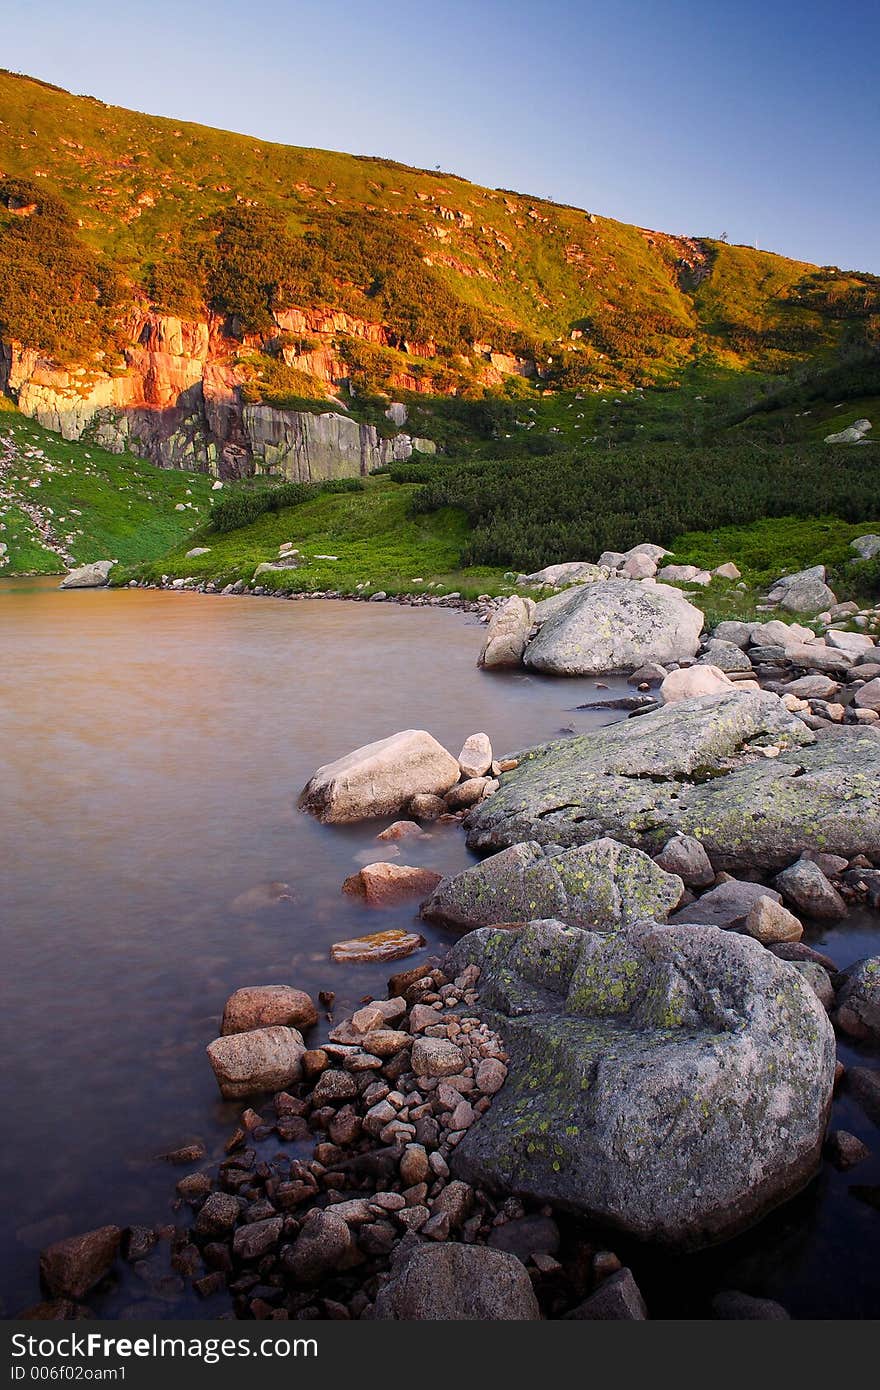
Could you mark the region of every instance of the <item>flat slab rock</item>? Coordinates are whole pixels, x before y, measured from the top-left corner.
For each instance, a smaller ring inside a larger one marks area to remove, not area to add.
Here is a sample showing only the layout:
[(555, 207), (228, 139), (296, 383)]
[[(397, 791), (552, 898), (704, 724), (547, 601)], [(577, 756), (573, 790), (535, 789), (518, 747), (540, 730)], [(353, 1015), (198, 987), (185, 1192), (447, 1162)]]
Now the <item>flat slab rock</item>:
[(555, 1202), (646, 1240), (692, 1249), (728, 1237), (798, 1190), (817, 1171), (831, 1098), (835, 1063), (834, 1033), (824, 1009), (796, 969), (751, 939), (713, 927), (642, 924), (614, 933), (589, 932), (554, 921), (535, 921), (516, 931), (482, 928), (462, 938), (451, 951), (446, 967), (457, 972), (472, 963), (480, 966), (480, 1010), (503, 1038), (509, 1055), (509, 1077), (488, 1111), (453, 1152), (452, 1169), (465, 1181)]
[[(520, 755), (517, 768), (501, 777), (499, 790), (467, 816), (468, 843), (474, 849), (495, 850), (528, 840), (568, 847), (607, 835), (652, 854), (658, 853), (673, 834), (681, 832), (701, 840), (716, 869), (782, 869), (800, 857), (806, 845), (851, 858), (857, 854), (880, 855), (880, 739), (870, 730), (854, 730), (843, 737), (817, 737), (770, 692), (733, 690), (728, 694), (685, 700), (652, 713), (577, 737), (549, 742)], [(779, 757), (760, 756), (761, 744), (781, 750)]]

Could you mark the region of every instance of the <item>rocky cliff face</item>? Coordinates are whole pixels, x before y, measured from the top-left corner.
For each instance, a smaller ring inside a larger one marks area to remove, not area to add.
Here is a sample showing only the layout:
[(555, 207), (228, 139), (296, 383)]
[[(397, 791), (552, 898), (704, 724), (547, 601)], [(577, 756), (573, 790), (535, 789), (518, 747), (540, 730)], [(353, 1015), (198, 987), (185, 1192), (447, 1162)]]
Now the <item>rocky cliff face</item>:
[[(243, 345), (258, 350), (278, 344), (286, 361), (333, 387), (346, 378), (348, 368), (334, 347), (337, 332), (392, 347), (387, 329), (332, 311), (291, 310), (277, 315), (278, 340), (242, 338), (234, 334), (235, 327), (214, 316), (206, 321), (188, 321), (150, 311), (136, 316), (129, 327), (123, 365), (117, 370), (60, 367), (20, 344), (0, 344), (0, 388), (14, 398), (22, 412), (67, 439), (90, 439), (115, 453), (129, 449), (161, 466), (206, 472), (220, 478), (238, 478), (267, 470), (300, 481), (367, 474), (391, 460), (407, 459), (415, 448), (431, 446), (402, 432), (389, 439), (381, 436), (374, 426), (358, 423), (328, 401), (327, 413), (293, 412), (245, 402), (242, 388), (248, 376), (236, 353)], [(284, 333), (314, 334), (319, 341), (305, 353), (282, 345)], [(433, 344), (405, 344), (407, 350), (433, 355)]]

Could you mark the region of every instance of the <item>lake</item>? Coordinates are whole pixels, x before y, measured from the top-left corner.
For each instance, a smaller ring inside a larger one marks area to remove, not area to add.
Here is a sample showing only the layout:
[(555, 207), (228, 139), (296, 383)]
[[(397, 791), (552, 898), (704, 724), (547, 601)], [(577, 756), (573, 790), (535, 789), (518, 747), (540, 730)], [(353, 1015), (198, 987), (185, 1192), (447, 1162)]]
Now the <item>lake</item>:
[[(156, 1159), (163, 1151), (200, 1138), (216, 1161), (242, 1106), (221, 1102), (205, 1053), (228, 994), (240, 985), (279, 982), (336, 993), (336, 1016), (383, 989), (393, 967), (332, 964), (328, 948), (339, 939), (417, 921), (412, 906), (374, 912), (340, 894), (341, 883), (368, 855), (390, 857), (375, 841), (378, 824), (329, 828), (296, 810), (296, 796), (317, 766), (400, 728), (427, 728), (455, 754), (468, 734), (484, 729), (499, 756), (573, 728), (583, 730), (621, 715), (574, 708), (628, 689), (620, 679), (559, 681), (525, 672), (485, 673), (475, 667), (483, 630), (475, 616), (448, 610), (328, 601), (297, 602), (148, 591), (57, 591), (57, 579), (0, 581), (0, 771), (2, 834), (0, 901), (3, 937), (0, 1100), (8, 1134), (0, 1156), (0, 1188), (6, 1199), (0, 1246), (2, 1312), (9, 1317), (38, 1299), (37, 1254), (50, 1241), (107, 1222), (156, 1224), (178, 1220), (170, 1205), (179, 1171)], [(702, 1313), (712, 1289), (735, 1287), (777, 1298), (798, 1316), (880, 1316), (879, 1212), (848, 1189), (880, 1183), (877, 1155), (847, 1175), (827, 1168), (805, 1193), (742, 1238), (701, 1256), (675, 1260), (645, 1251), (628, 1252), (651, 1307), (674, 1317)], [(119, 1286), (94, 1304), (107, 1316), (212, 1312), (171, 1283), (156, 1293), (127, 1271)], [(879, 918), (866, 912), (809, 938), (842, 964), (880, 950)], [(399, 861), (454, 872), (472, 861), (458, 826), (443, 826), (427, 840), (401, 843)], [(879, 1149), (877, 1132), (846, 1098), (834, 1120)], [(241, 896), (272, 882), (288, 884), (289, 899), (262, 907)], [(428, 946), (411, 964), (453, 938), (422, 924)]]

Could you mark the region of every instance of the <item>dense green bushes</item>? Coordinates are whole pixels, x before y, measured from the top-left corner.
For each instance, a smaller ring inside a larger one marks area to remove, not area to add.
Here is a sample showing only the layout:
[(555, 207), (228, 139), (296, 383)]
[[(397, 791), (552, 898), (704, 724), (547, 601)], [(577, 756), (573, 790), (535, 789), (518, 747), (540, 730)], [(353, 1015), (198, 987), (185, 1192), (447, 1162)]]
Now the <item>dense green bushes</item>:
[[(750, 523), (762, 517), (833, 515), (854, 523), (880, 513), (880, 473), (871, 451), (808, 445), (776, 451), (748, 443), (696, 450), (666, 445), (587, 452), (563, 451), (545, 458), (437, 462), (414, 498), (414, 510), (428, 512), (448, 505), (464, 510), (473, 529), (462, 563), (509, 566), (525, 570), (568, 559), (595, 559), (604, 549), (623, 550), (646, 539), (665, 545), (684, 532)], [(395, 481), (418, 481), (426, 476), (420, 464), (407, 463), (390, 469)]]
[(226, 533), (248, 525), (263, 515), (301, 504), (323, 493), (340, 493), (363, 491), (364, 484), (361, 478), (343, 478), (308, 483), (290, 482), (269, 488), (253, 489), (237, 489), (211, 503), (210, 528), (217, 532)]
[(98, 347), (114, 341), (111, 312), (121, 298), (120, 282), (114, 268), (105, 262), (81, 240), (77, 224), (62, 200), (25, 179), (0, 178), (0, 337), (40, 349), (60, 362), (87, 361)]

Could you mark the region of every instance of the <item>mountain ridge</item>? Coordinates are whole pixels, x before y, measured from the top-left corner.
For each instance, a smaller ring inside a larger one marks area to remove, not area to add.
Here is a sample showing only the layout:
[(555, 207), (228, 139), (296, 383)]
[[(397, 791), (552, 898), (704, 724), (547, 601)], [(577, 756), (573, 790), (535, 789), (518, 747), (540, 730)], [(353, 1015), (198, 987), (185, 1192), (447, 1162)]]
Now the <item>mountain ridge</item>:
[[(393, 396), (505, 395), (515, 400), (547, 391), (672, 386), (695, 364), (727, 372), (779, 372), (860, 336), (880, 310), (880, 279), (716, 241), (652, 231), (565, 205), (382, 159), (289, 146), (115, 107), (21, 75), (0, 72), (0, 248), (6, 266), (0, 281), (0, 384), (29, 415), (76, 438), (92, 430), (112, 449), (130, 446), (156, 461), (235, 477), (261, 468), (260, 439), (287, 427), (276, 417), (320, 408), (355, 412)], [(255, 412), (264, 412), (256, 432), (247, 424)], [(369, 420), (387, 433), (380, 409)]]

